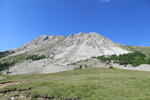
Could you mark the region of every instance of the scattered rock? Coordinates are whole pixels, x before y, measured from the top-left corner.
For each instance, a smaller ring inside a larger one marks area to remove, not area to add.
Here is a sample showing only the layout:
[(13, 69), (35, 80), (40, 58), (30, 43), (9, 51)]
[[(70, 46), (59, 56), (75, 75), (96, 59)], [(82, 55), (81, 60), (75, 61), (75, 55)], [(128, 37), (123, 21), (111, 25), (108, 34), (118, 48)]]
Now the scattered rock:
[(5, 91), (0, 91), (0, 93), (5, 93), (3, 94), (7, 93), (17, 91), (17, 89), (15, 87), (14, 89), (4, 90)]
[(64, 100), (80, 100), (77, 98), (67, 98)]
[(28, 91), (32, 89), (33, 88), (21, 89), (13, 88), (15, 89), (3, 90), (5, 91), (0, 91), (0, 93), (4, 93), (3, 94), (12, 92), (19, 91), (17, 92), (24, 91)]
[(29, 98), (29, 96), (35, 98), (40, 99), (38, 98), (45, 99), (54, 99), (54, 96), (50, 96), (37, 94), (35, 95), (27, 95)]
[(16, 100), (16, 98), (15, 97), (11, 97), (10, 100)]

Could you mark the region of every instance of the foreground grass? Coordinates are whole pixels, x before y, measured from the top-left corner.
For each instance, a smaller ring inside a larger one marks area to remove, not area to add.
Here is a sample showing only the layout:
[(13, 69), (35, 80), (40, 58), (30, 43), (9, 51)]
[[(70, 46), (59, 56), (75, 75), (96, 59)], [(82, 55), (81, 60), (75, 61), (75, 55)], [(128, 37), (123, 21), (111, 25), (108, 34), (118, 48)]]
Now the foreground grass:
[[(32, 90), (31, 91), (27, 91), (8, 93), (4, 95), (3, 94), (3, 99), (9, 100), (7, 99), (11, 97), (12, 96), (18, 94), (28, 93), (29, 94), (39, 94), (44, 95), (55, 96), (56, 97), (52, 100), (63, 100), (66, 98), (79, 98), (79, 100), (150, 100), (150, 91), (149, 93), (150, 87), (150, 74), (149, 72), (145, 72), (126, 70), (113, 69), (103, 68), (91, 68), (87, 69), (81, 70), (76, 70), (63, 72), (52, 74), (42, 74), (26, 75), (6, 76), (2, 76), (6, 78), (2, 80), (0, 80), (1, 82), (12, 81), (22, 81), (22, 83), (18, 84), (10, 85), (6, 87), (0, 89), (1, 90), (6, 90), (16, 88), (23, 89), (28, 88), (32, 88)], [(26, 99), (30, 100), (31, 98)]]

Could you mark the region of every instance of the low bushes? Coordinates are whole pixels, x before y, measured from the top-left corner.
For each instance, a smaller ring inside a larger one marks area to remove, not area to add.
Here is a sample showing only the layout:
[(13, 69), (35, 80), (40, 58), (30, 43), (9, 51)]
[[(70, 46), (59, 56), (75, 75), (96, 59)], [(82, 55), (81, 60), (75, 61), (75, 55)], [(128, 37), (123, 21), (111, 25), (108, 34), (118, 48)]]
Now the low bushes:
[(0, 63), (0, 71), (7, 70), (8, 70), (10, 66), (12, 66), (17, 62), (13, 62), (9, 63)]
[(28, 59), (34, 60), (38, 60), (46, 58), (44, 55), (38, 56), (40, 55), (31, 55), (27, 57), (26, 60), (30, 60)]

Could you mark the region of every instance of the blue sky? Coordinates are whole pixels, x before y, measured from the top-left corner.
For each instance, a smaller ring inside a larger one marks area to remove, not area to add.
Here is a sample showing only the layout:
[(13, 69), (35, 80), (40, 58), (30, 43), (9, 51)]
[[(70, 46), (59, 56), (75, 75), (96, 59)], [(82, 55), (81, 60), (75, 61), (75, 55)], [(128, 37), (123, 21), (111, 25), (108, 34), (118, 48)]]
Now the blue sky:
[(0, 0), (0, 51), (16, 48), (30, 41), (38, 36), (45, 34), (48, 35), (64, 35), (75, 34), (79, 32), (86, 32), (84, 33), (92, 32), (96, 32), (118, 43), (129, 45), (150, 46), (150, 0)]

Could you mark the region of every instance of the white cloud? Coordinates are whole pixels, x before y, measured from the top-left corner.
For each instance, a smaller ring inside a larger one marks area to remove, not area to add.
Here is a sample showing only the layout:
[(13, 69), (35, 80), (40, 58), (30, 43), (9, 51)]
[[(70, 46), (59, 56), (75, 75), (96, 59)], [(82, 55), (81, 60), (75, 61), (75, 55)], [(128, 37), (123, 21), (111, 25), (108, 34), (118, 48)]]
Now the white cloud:
[(109, 2), (111, 0), (100, 0), (103, 2)]

